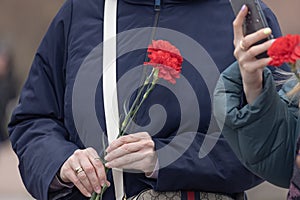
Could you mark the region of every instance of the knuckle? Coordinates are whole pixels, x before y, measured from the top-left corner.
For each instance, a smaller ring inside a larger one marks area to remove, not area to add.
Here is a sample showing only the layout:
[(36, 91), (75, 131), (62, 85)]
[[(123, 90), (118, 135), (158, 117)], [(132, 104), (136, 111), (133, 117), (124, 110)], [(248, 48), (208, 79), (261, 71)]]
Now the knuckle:
[(89, 147), (85, 150), (88, 152), (93, 155), (93, 154), (97, 154), (97, 152), (93, 149), (95, 148)]
[(104, 173), (99, 173), (98, 178), (99, 176), (100, 180), (104, 180), (108, 177), (106, 177), (106, 173), (102, 172)]
[(256, 56), (255, 50), (252, 48), (251, 48), (248, 50), (248, 54), (252, 57)]
[(151, 137), (149, 133), (147, 132), (143, 132), (143, 134), (146, 138), (151, 139)]
[(145, 140), (145, 141), (141, 143), (141, 148), (145, 147), (149, 148), (153, 148), (154, 146), (154, 142), (151, 140)]
[(103, 168), (103, 164), (102, 161), (97, 159), (98, 160), (95, 160), (94, 164), (96, 167), (97, 168), (101, 168), (99, 169)]
[(137, 134), (144, 136), (148, 135), (147, 134), (147, 132), (140, 132)]
[(82, 152), (82, 150), (78, 149), (75, 151), (74, 152), (74, 156), (80, 156)]
[(142, 150), (146, 147), (147, 148), (146, 144), (144, 143), (146, 142), (140, 142), (142, 143), (139, 143), (134, 146), (136, 148), (133, 150), (138, 151), (144, 151)]
[(76, 161), (75, 155), (76, 154), (73, 155), (70, 157), (69, 158), (66, 162), (68, 162), (68, 164), (70, 167), (71, 169), (70, 163), (74, 163), (75, 159)]
[(131, 148), (129, 144), (125, 144), (120, 148), (124, 151), (129, 152), (131, 151)]
[(89, 147), (85, 150), (90, 151), (94, 150), (93, 149), (92, 147)]
[(99, 162), (97, 166), (97, 169), (102, 170), (104, 170), (105, 169), (104, 164), (105, 163)]
[[(114, 148), (116, 146), (118, 138), (117, 140), (112, 141), (110, 145), (109, 146), (110, 148)], [(121, 140), (121, 139), (122, 138), (118, 139)]]
[(155, 144), (153, 140), (151, 138), (150, 140), (148, 140), (147, 144), (149, 145), (147, 146), (154, 147), (155, 145)]
[(99, 172), (100, 172), (102, 173), (100, 174), (105, 173), (105, 168), (104, 164), (100, 163), (99, 162), (99, 166), (96, 167), (96, 171)]
[(94, 167), (92, 166), (88, 166), (86, 167), (85, 167), (84, 171), (89, 174), (94, 172)]
[(87, 177), (86, 173), (83, 172), (78, 174), (79, 179), (83, 179), (82, 180), (87, 178)]
[(123, 137), (123, 141), (125, 142), (129, 142), (135, 138), (135, 135), (134, 134), (130, 134), (128, 135)]
[(241, 41), (241, 43), (245, 48), (249, 47), (249, 43), (244, 37)]
[(232, 26), (235, 28), (239, 27), (238, 26), (238, 23), (236, 19), (232, 22)]
[[(121, 143), (125, 143), (127, 141), (127, 137), (125, 136), (121, 137), (120, 136), (119, 142)], [(115, 145), (117, 145), (117, 141), (116, 140)]]
[(93, 186), (98, 186), (98, 179), (94, 178), (91, 178), (90, 181)]
[(238, 52), (237, 48), (235, 48), (234, 53), (233, 53), (235, 58), (238, 59)]

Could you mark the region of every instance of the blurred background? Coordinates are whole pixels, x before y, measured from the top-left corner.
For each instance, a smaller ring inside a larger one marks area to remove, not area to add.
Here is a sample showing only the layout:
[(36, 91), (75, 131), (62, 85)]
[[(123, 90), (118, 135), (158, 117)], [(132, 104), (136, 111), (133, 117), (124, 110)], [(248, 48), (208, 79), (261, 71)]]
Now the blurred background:
[[(4, 54), (4, 59), (12, 68), (14, 73), (5, 80), (7, 84), (0, 89), (6, 91), (10, 91), (9, 95), (0, 92), (0, 106), (7, 105), (4, 112), (0, 113), (0, 118), (6, 115), (9, 116), (10, 112), (16, 101), (16, 97), (20, 88), (24, 82), (27, 75), (35, 52), (52, 19), (64, 1), (65, 0), (28, 0), (24, 1), (16, 0), (0, 0), (0, 56)], [(22, 183), (17, 167), (18, 161), (15, 155), (12, 151), (9, 141), (0, 143), (0, 200), (28, 200), (33, 199), (26, 191)], [(276, 15), (281, 26), (283, 34), (300, 34), (300, 25), (299, 21), (300, 17), (300, 0), (290, 0), (286, 1), (278, 0), (264, 0), (272, 9)], [(248, 191), (249, 200), (282, 200), (286, 199), (286, 190), (274, 186), (268, 183), (263, 184)], [(3, 65), (0, 59), (0, 84), (1, 82), (1, 66)], [(1, 102), (5, 99), (5, 103)]]

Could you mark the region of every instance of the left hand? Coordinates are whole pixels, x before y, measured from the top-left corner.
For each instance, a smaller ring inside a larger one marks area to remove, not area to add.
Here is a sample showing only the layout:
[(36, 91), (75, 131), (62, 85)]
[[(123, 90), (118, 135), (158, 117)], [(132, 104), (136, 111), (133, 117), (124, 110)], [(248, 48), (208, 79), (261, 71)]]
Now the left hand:
[(131, 134), (123, 136), (119, 138), (112, 142), (106, 150), (107, 154), (105, 157), (106, 162), (105, 166), (111, 168), (116, 168), (129, 169), (140, 170), (146, 173), (150, 173), (154, 170), (157, 160), (157, 156), (154, 147), (155, 145), (150, 135), (146, 132), (138, 132), (140, 133)]
[(60, 177), (63, 181), (67, 183), (71, 182), (79, 189), (81, 193), (87, 197), (91, 197), (92, 192), (101, 193), (101, 188), (104, 184), (108, 185), (110, 184), (107, 180), (104, 167), (102, 163), (98, 158), (98, 154), (95, 149), (90, 147), (86, 149), (79, 149), (74, 152), (64, 163), (61, 168), (59, 173)]
[(257, 59), (256, 56), (265, 51), (272, 45), (273, 39), (258, 45), (253, 45), (257, 42), (263, 39), (268, 37), (271, 33), (271, 29), (269, 28), (262, 29), (254, 33), (244, 36), (243, 31), (243, 24), (248, 11), (248, 7), (243, 7), (237, 16), (233, 23), (234, 33), (234, 44), (235, 48), (234, 55), (238, 61), (243, 82), (243, 87), (248, 104), (252, 104), (257, 97), (262, 91), (263, 77), (263, 70), (268, 64), (271, 60), (271, 58), (265, 58)]

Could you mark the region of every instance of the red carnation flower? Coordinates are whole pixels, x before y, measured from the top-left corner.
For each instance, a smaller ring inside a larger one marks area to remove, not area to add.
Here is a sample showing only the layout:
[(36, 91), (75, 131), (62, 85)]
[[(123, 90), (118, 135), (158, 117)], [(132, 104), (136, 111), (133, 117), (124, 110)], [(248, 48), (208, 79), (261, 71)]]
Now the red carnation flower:
[(291, 56), (291, 61), (292, 59), (294, 63), (298, 60), (300, 59), (300, 44), (297, 46), (296, 47), (294, 50), (294, 51)]
[[(287, 63), (294, 64), (299, 57), (299, 51), (300, 39), (300, 35), (285, 35), (287, 36), (276, 39), (272, 45), (268, 50), (268, 54), (272, 59), (269, 64), (270, 65), (278, 67), (279, 66), (286, 62)], [(297, 49), (298, 49), (298, 53), (293, 52)]]
[(182, 66), (183, 59), (181, 55), (179, 50), (169, 42), (168, 41), (158, 40), (157, 41), (153, 40), (151, 45), (149, 45), (148, 50), (147, 49), (149, 60), (151, 61), (143, 63), (146, 65), (150, 65), (159, 70), (158, 77), (166, 80), (173, 84), (177, 83), (176, 82), (176, 79), (180, 77)]

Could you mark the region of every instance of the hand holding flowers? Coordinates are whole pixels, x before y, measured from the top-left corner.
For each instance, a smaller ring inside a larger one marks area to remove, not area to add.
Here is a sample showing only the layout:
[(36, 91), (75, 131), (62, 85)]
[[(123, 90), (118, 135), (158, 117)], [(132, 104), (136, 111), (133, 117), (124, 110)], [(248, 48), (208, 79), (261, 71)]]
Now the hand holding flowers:
[[(156, 85), (160, 78), (164, 79), (172, 84), (175, 84), (181, 73), (183, 59), (178, 49), (169, 42), (162, 40), (153, 41), (149, 46), (147, 51), (149, 59), (149, 61), (144, 63), (144, 65), (148, 65), (153, 67), (152, 71), (145, 79), (143, 84), (139, 89), (136, 97), (120, 126), (120, 133), (116, 139), (106, 150), (107, 154), (102, 161), (105, 163), (105, 171), (107, 172), (109, 168), (118, 168), (140, 170), (146, 173), (151, 173), (155, 166), (157, 158), (154, 149), (154, 143), (151, 137), (148, 133), (144, 132), (126, 135), (131, 122), (134, 120), (137, 113), (142, 105)], [(107, 188), (107, 185), (103, 185), (100, 195), (94, 192), (90, 200), (97, 200), (102, 199), (104, 193)]]

